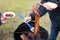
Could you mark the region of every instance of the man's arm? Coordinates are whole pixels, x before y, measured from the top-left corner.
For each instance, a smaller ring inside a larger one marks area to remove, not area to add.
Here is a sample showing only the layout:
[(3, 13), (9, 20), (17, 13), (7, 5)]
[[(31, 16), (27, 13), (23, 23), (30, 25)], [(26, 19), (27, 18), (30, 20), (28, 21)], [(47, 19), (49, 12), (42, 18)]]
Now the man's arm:
[[(42, 6), (41, 5), (38, 9), (39, 14), (41, 17), (45, 14), (46, 14), (47, 11), (46, 8), (45, 8)], [(35, 21), (35, 13), (33, 11), (30, 15), (33, 21), (34, 19)]]
[[(47, 11), (45, 7), (41, 6), (39, 6), (38, 9), (39, 14), (41, 17), (45, 14), (46, 14)], [(31, 13), (30, 13), (29, 17), (28, 17), (23, 21), (26, 22), (27, 22), (31, 20), (35, 20), (35, 13), (33, 12)], [(43, 0), (41, 2), (42, 4), (46, 2), (48, 2)]]
[(2, 12), (1, 14), (0, 12), (0, 26), (2, 24), (1, 19)]
[(2, 23), (0, 18), (0, 20), (0, 26)]

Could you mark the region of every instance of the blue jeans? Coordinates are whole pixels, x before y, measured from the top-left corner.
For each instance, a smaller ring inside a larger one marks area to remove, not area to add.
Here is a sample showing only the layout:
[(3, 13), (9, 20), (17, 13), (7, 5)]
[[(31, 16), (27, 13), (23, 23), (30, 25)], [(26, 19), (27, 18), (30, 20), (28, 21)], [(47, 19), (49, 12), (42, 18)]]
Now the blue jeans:
[(59, 32), (60, 26), (54, 26), (52, 23), (51, 26), (50, 36), (49, 40), (56, 40), (57, 37)]

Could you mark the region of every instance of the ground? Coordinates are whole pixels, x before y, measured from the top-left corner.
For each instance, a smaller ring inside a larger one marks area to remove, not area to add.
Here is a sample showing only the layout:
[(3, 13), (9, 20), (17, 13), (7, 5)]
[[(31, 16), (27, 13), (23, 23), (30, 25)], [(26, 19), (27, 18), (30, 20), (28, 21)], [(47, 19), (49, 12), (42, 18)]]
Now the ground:
[[(33, 5), (36, 5), (37, 2), (39, 2), (39, 0), (0, 0), (0, 12), (4, 12), (9, 11), (15, 12), (16, 15), (15, 18), (11, 19), (8, 19), (8, 22), (6, 24), (2, 24), (0, 27), (0, 40), (14, 40), (13, 35), (13, 34), (15, 30), (18, 26), (20, 24), (23, 22), (18, 16), (19, 12), (20, 13), (25, 17), (28, 17), (29, 15), (32, 11)], [(50, 20), (48, 14), (44, 15), (40, 20), (40, 25), (45, 28), (48, 32), (49, 34), (50, 32)], [(57, 39), (59, 40), (60, 38), (60, 33)]]

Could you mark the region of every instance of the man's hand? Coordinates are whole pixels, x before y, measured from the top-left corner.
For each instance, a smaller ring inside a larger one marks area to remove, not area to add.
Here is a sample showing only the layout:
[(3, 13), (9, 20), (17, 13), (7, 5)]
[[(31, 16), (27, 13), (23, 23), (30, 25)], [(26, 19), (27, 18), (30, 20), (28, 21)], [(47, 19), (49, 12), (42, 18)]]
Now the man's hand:
[(1, 21), (2, 23), (6, 23), (7, 22), (7, 18), (2, 15), (1, 17)]
[(42, 5), (48, 10), (52, 10), (56, 8), (57, 8), (58, 5), (55, 3), (49, 2), (47, 2)]
[(23, 35), (20, 35), (21, 39), (24, 40), (29, 40), (29, 39), (25, 34), (21, 34)]
[(30, 17), (26, 17), (24, 21), (25, 23), (30, 22), (32, 18), (31, 19), (31, 15)]

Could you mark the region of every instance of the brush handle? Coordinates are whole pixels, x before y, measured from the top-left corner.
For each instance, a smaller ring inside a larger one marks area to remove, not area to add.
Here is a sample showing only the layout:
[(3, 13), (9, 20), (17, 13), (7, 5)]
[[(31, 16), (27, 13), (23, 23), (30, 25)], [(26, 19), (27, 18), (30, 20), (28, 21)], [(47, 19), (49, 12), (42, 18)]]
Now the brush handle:
[[(26, 25), (27, 24), (32, 32), (34, 31), (34, 27), (32, 27), (27, 21)], [(18, 14), (18, 15), (22, 20), (26, 20), (25, 19), (22, 15), (23, 14)]]

